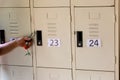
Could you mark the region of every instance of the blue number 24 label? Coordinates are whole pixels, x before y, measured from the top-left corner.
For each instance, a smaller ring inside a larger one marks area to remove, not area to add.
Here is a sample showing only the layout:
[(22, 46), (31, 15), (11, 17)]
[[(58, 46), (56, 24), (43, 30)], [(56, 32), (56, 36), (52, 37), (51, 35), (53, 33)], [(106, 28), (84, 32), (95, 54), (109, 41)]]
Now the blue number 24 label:
[(87, 47), (101, 47), (101, 40), (99, 39), (88, 39), (87, 42)]

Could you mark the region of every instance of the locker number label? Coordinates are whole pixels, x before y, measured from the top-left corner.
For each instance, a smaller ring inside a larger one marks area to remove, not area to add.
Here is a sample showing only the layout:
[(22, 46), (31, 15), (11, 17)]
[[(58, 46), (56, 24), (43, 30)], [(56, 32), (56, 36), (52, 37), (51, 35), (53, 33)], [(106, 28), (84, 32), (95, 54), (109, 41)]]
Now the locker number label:
[(87, 42), (87, 47), (101, 47), (101, 40), (99, 39), (88, 39)]
[(48, 39), (48, 47), (60, 47), (60, 39)]

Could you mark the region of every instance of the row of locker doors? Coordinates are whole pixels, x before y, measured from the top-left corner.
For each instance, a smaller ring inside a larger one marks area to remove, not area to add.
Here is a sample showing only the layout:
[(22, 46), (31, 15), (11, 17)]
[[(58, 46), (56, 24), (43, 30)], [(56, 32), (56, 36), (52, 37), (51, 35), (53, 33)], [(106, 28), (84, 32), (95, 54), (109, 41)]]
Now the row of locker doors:
[[(32, 66), (32, 54), (36, 54), (36, 60), (37, 64), (36, 65), (40, 67), (50, 67), (67, 68), (71, 68), (72, 56), (72, 50), (71, 52), (72, 45), (71, 41), (72, 37), (72, 35), (71, 37), (72, 32), (70, 24), (71, 23), (70, 18), (70, 12), (69, 8), (36, 8), (34, 9), (35, 21), (35, 35), (34, 40), (36, 48), (36, 50), (35, 48), (36, 53), (32, 53), (32, 48), (28, 50), (31, 52), (31, 56), (25, 56), (26, 51), (22, 48), (18, 48), (13, 51), (9, 54), (5, 55), (0, 58), (0, 63), (2, 64), (17, 65), (21, 65)], [(76, 50), (75, 56), (76, 62), (76, 69), (82, 69), (101, 70), (114, 71), (114, 66), (115, 62), (114, 57), (114, 27), (115, 19), (114, 12), (114, 8), (112, 7), (103, 7), (101, 8), (98, 7), (94, 8), (75, 8), (75, 29), (74, 33), (75, 39), (75, 44), (74, 46)], [(8, 41), (12, 38), (13, 38), (21, 36), (28, 35), (31, 33), (30, 20), (30, 12), (29, 8), (24, 8), (26, 9), (20, 8), (1, 8), (0, 11), (1, 11), (0, 16), (1, 17), (0, 22), (0, 28), (1, 30), (5, 30), (5, 37), (6, 41)], [(40, 43), (43, 42), (39, 46), (39, 41)], [(41, 39), (42, 41), (38, 40)]]
[[(52, 1), (46, 0), (33, 0), (34, 6), (35, 7), (51, 7), (55, 6), (53, 7), (64, 6), (70, 6), (70, 2), (71, 0), (59, 0), (61, 1), (55, 0), (50, 0)], [(105, 0), (100, 1), (102, 0), (91, 0), (93, 1), (85, 0), (73, 0), (75, 2), (75, 6), (110, 6), (114, 5), (114, 0), (106, 0), (104, 1)], [(29, 4), (30, 0), (0, 0), (0, 7), (29, 7)]]
[[(35, 77), (33, 77), (35, 74), (33, 74), (33, 68), (31, 67), (25, 67), (9, 66), (0, 66), (0, 72), (1, 70), (0, 80), (34, 80), (35, 78)], [(71, 70), (62, 69), (58, 69), (42, 68), (37, 68), (36, 75), (36, 80), (64, 80), (62, 79), (67, 80), (72, 80), (72, 77)], [(82, 80), (80, 79), (85, 80), (114, 80), (114, 72), (104, 72), (90, 71), (86, 71), (76, 70), (75, 75), (76, 73), (76, 79), (74, 80)]]

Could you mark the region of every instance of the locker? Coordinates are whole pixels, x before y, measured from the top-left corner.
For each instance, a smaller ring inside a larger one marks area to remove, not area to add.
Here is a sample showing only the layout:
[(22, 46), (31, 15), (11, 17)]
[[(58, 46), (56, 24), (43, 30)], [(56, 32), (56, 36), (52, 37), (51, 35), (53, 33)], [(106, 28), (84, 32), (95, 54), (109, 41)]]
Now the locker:
[(12, 72), (10, 68), (7, 66), (3, 66), (2, 64), (1, 69), (1, 80), (13, 80), (12, 76)]
[(29, 0), (0, 0), (0, 7), (29, 7)]
[(80, 71), (76, 70), (76, 80), (81, 80), (79, 79), (84, 80), (91, 80), (91, 77), (89, 72), (87, 71)]
[(72, 80), (71, 73), (71, 71), (70, 70), (60, 69), (56, 69), (42, 68), (37, 68), (37, 80)]
[(70, 0), (49, 0), (51, 1), (47, 0), (34, 0), (34, 7), (53, 7), (66, 6), (70, 6)]
[(2, 79), (0, 80), (33, 80), (33, 72), (32, 67), (24, 67), (10, 66), (4, 66), (3, 64), (2, 69), (2, 76), (1, 74)]
[[(40, 8), (36, 8), (35, 11), (35, 24), (36, 30), (38, 34), (36, 34), (40, 37), (41, 37), (42, 34), (42, 37), (42, 45), (40, 45), (36, 44), (36, 52), (37, 62), (37, 66), (48, 67), (54, 67), (67, 68), (71, 68), (71, 52), (70, 47), (71, 49), (70, 40), (70, 17), (69, 8)], [(41, 40), (37, 40), (38, 43)], [(39, 39), (40, 39), (40, 38), (36, 38)], [(41, 34), (39, 33), (43, 33)]]
[(113, 6), (114, 4), (114, 0), (75, 0), (75, 6)]
[(114, 80), (114, 72), (104, 72), (90, 71), (83, 71), (77, 70), (76, 73), (76, 80), (81, 80), (79, 79), (86, 80)]
[(115, 80), (114, 77), (114, 72), (92, 72), (91, 75), (91, 80)]
[[(27, 8), (0, 8), (0, 30), (4, 30), (5, 32), (5, 40), (6, 42), (16, 38), (17, 37), (26, 36), (30, 35), (31, 31), (30, 24), (30, 10)], [(1, 60), (0, 60), (2, 64), (17, 65), (27, 65), (32, 66), (32, 56), (25, 56), (26, 51), (25, 50), (24, 48), (20, 47), (17, 48), (8, 54), (7, 54), (3, 56), (1, 56)], [(31, 49), (30, 50), (31, 52)]]
[(76, 45), (80, 43), (77, 43), (77, 39), (78, 31), (82, 31), (83, 41), (83, 47), (80, 47), (76, 46), (76, 68), (79, 69), (84, 69), (99, 70), (103, 70), (114, 71), (115, 58), (114, 57), (114, 22), (115, 24), (114, 8), (112, 7), (104, 7), (100, 8), (96, 7), (97, 8), (75, 8), (75, 26), (76, 36)]

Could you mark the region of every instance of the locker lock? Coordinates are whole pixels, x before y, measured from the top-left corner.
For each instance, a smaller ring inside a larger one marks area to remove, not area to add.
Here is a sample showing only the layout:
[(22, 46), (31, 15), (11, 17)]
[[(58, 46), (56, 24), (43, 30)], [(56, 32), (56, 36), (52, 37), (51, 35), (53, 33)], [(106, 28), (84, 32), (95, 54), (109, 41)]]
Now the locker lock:
[(0, 30), (0, 44), (6, 43), (5, 42), (5, 31), (4, 30)]
[(83, 32), (81, 31), (77, 31), (77, 47), (83, 47)]
[(38, 30), (36, 31), (37, 37), (36, 36), (37, 39), (37, 46), (42, 46), (42, 31)]

